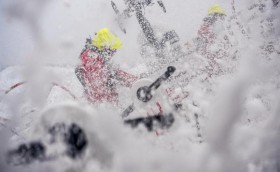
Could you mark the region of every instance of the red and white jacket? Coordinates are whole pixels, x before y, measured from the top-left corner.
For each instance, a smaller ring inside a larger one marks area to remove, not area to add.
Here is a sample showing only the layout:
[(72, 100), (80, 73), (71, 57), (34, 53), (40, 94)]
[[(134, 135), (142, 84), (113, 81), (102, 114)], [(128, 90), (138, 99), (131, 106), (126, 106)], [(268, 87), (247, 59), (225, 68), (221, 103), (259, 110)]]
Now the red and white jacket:
[(80, 58), (82, 63), (80, 67), (84, 70), (82, 76), (84, 78), (85, 84), (85, 93), (88, 99), (92, 102), (105, 102), (118, 103), (118, 94), (116, 88), (116, 84), (118, 84), (127, 87), (131, 87), (132, 85), (138, 78), (135, 76), (118, 69), (113, 69), (109, 67), (103, 57), (99, 54), (90, 49), (87, 49), (81, 54)]

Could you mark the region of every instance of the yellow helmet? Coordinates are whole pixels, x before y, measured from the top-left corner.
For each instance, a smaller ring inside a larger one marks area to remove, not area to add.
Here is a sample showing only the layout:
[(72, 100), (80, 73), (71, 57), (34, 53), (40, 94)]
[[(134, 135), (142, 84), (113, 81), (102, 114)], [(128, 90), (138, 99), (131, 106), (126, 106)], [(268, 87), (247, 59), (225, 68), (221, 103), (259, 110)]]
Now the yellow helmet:
[(226, 15), (225, 11), (218, 5), (216, 5), (212, 6), (208, 11), (208, 14), (216, 14), (214, 13), (218, 14), (221, 14)]
[(122, 48), (123, 46), (122, 41), (121, 43), (120, 39), (110, 32), (108, 28), (103, 28), (99, 30), (96, 35), (92, 42), (92, 44), (96, 46), (99, 49), (103, 49), (107, 47), (109, 47), (111, 49), (116, 50)]

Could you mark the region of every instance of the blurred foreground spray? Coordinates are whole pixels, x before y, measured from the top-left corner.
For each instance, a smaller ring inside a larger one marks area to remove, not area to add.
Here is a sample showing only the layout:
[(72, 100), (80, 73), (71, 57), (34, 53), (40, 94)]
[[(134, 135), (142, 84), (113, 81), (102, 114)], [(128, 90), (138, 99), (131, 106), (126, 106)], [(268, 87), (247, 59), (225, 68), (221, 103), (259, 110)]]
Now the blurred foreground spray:
[[(34, 106), (42, 107), (45, 99), (49, 91), (51, 86), (50, 82), (52, 75), (48, 73), (43, 70), (43, 66), (45, 61), (52, 57), (50, 47), (46, 41), (42, 32), (41, 23), (42, 18), (44, 13), (47, 9), (48, 5), (53, 1), (49, 0), (32, 0), (22, 1), (14, 0), (9, 2), (6, 8), (6, 12), (7, 16), (11, 18), (19, 21), (23, 23), (29, 29), (33, 39), (34, 45), (34, 50), (29, 56), (26, 61), (25, 69), (23, 74), (23, 78), (28, 82), (28, 90), (27, 95), (24, 96), (25, 101), (31, 101), (31, 104), (36, 105)], [(16, 105), (12, 105), (13, 107), (17, 107)]]
[[(247, 30), (251, 37), (248, 41), (243, 39), (239, 48), (242, 59), (240, 72), (236, 79), (231, 81), (229, 86), (224, 86), (227, 81), (222, 81), (221, 87), (226, 87), (221, 91), (219, 91), (210, 107), (206, 110), (209, 120), (205, 130), (205, 143), (198, 146), (191, 144), (181, 152), (173, 152), (169, 150), (159, 148), (153, 145), (148, 141), (139, 141), (133, 136), (121, 130), (119, 125), (115, 128), (110, 128), (117, 120), (109, 120), (99, 116), (95, 117), (95, 124), (98, 124), (101, 119), (103, 125), (94, 129), (114, 150), (115, 155), (111, 169), (105, 169), (113, 172), (123, 171), (159, 171), (163, 172), (174, 171), (178, 171), (241, 172), (245, 171), (252, 172), (280, 171), (279, 120), (280, 107), (279, 94), (279, 72), (280, 64), (278, 58), (280, 54), (272, 55), (268, 61), (264, 60), (259, 51), (259, 46), (262, 35), (257, 28), (261, 28), (265, 27), (259, 21), (265, 21), (268, 16), (272, 14), (279, 14), (279, 12), (268, 9), (258, 17), (254, 13), (255, 20), (250, 20), (251, 28)], [(25, 78), (31, 83), (26, 98), (36, 106), (43, 107), (46, 94), (48, 93), (48, 86), (51, 76), (42, 70), (43, 62), (52, 56), (49, 47), (45, 41), (39, 23), (41, 17), (49, 1), (45, 0), (28, 0), (24, 1), (12, 1), (6, 13), (13, 18), (18, 19), (25, 22), (32, 32), (36, 47), (29, 60), (26, 66)], [(243, 116), (244, 104), (249, 89), (253, 87), (260, 87), (270, 82), (274, 85), (267, 91), (275, 96), (273, 96), (270, 114), (267, 120), (263, 121), (263, 125), (253, 128), (240, 125), (240, 118)], [(2, 153), (6, 151), (5, 144), (1, 144), (0, 151), (1, 155), (0, 160), (1, 172), (9, 171), (3, 162)], [(61, 160), (49, 165), (53, 171), (59, 171), (64, 164)], [(85, 161), (83, 165), (85, 171), (92, 171), (94, 164), (92, 161)], [(175, 131), (171, 131), (174, 136), (169, 140), (171, 143), (180, 142), (183, 140), (170, 140), (177, 137)], [(273, 15), (276, 22), (276, 32), (279, 27), (279, 15)], [(245, 13), (243, 22), (246, 23), (246, 15), (251, 15), (246, 9), (243, 13)], [(270, 37), (279, 37), (279, 32), (271, 33)], [(1, 134), (1, 142), (8, 140), (6, 136)], [(106, 112), (101, 111), (96, 114), (106, 114)], [(19, 171), (29, 170), (33, 169), (23, 168)], [(267, 0), (266, 6), (272, 6)], [(11, 104), (12, 107), (17, 107), (17, 104)]]

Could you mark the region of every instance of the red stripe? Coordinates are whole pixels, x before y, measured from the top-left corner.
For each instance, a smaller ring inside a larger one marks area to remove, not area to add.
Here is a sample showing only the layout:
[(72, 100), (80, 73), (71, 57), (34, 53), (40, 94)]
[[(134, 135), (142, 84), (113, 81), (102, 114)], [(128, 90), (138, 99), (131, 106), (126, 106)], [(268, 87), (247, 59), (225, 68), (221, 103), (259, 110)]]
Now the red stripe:
[(161, 114), (163, 112), (162, 107), (158, 101), (156, 104), (158, 107)]
[[(53, 83), (52, 82), (53, 86), (57, 86), (64, 90), (71, 95), (72, 98), (76, 100), (77, 98), (70, 90), (65, 87), (60, 85), (57, 83)], [(22, 81), (22, 82), (17, 83), (13, 85), (7, 90), (6, 89), (5, 94), (7, 94), (16, 88), (26, 83), (26, 81)]]
[(7, 94), (14, 89), (21, 85), (25, 84), (27, 82), (25, 81), (21, 82), (20, 82), (11, 86), (9, 89), (10, 90), (5, 91), (5, 94)]
[(59, 83), (53, 83), (52, 82), (53, 86), (57, 86), (64, 90), (71, 95), (72, 98), (76, 100), (77, 98), (70, 90), (63, 86), (58, 84)]

